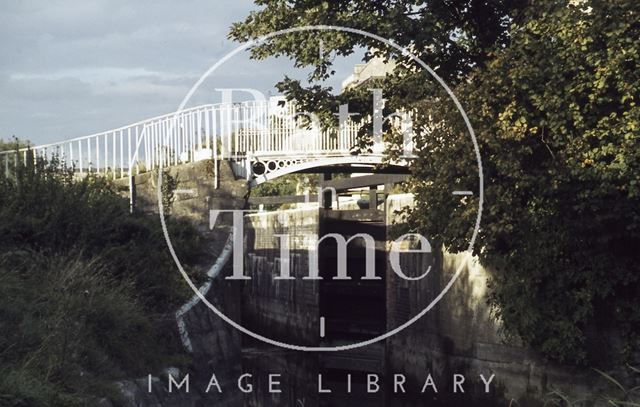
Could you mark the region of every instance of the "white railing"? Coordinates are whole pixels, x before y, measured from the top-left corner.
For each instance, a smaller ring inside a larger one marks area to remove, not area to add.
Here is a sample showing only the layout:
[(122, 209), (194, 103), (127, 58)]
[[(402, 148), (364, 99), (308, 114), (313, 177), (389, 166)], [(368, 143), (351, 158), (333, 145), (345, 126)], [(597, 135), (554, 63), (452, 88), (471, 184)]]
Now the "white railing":
[(294, 104), (289, 104), (275, 114), (272, 112), (266, 115), (262, 114), (262, 104), (255, 104), (247, 111), (241, 111), (240, 115), (248, 125), (238, 131), (237, 148), (235, 152), (239, 158), (244, 158), (242, 154), (264, 157), (277, 156), (324, 155), (347, 154), (357, 143), (358, 124), (350, 121), (342, 129), (320, 129), (318, 125), (309, 127), (303, 124)]
[(356, 124), (350, 123), (338, 129), (301, 128), (294, 104), (286, 102), (284, 106), (275, 104), (270, 101), (254, 101), (250, 102), (203, 105), (160, 116), (108, 131), (54, 143), (0, 152), (0, 171), (4, 170), (4, 176), (10, 176), (18, 165), (23, 165), (29, 160), (57, 158), (60, 165), (73, 170), (77, 175), (96, 174), (115, 179), (124, 178), (154, 169), (207, 159), (232, 159), (243, 166), (249, 157), (268, 156), (298, 157), (309, 155), (325, 155), (348, 154), (350, 149), (356, 145), (358, 128)]
[(61, 166), (72, 169), (80, 175), (91, 173), (103, 175), (114, 179), (123, 178), (159, 167), (161, 162), (165, 167), (195, 160), (206, 151), (212, 152), (207, 158), (214, 158), (212, 146), (215, 136), (208, 122), (215, 119), (216, 105), (204, 105), (174, 113), (156, 117), (119, 128), (91, 135), (53, 143), (0, 152), (0, 160), (4, 165), (5, 174), (9, 174), (15, 165), (26, 163), (27, 159), (42, 159), (49, 160), (56, 156)]

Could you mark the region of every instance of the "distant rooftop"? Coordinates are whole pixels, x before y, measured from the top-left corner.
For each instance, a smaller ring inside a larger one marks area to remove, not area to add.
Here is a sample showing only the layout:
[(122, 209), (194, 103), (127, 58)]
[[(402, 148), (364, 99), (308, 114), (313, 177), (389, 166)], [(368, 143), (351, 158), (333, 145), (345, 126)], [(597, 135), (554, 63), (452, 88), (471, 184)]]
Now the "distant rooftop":
[(395, 62), (391, 61), (385, 62), (383, 58), (378, 57), (374, 57), (366, 63), (355, 65), (353, 73), (346, 78), (342, 83), (342, 91), (344, 91), (356, 87), (364, 86), (368, 82), (374, 79), (384, 78), (388, 74), (392, 72), (395, 67)]

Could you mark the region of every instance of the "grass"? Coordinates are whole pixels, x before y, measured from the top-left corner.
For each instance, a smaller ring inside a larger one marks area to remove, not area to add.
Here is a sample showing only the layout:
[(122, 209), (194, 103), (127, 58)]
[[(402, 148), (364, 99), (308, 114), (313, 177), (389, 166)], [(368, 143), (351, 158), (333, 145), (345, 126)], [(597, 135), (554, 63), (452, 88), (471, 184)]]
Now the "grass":
[[(0, 406), (58, 406), (93, 405), (96, 399), (116, 395), (111, 383), (120, 378), (142, 376), (169, 365), (185, 366), (186, 360), (176, 330), (173, 312), (189, 295), (188, 289), (175, 269), (167, 250), (158, 220), (141, 214), (130, 214), (128, 203), (114, 184), (100, 177), (74, 178), (72, 172), (61, 170), (55, 159), (19, 167), (9, 178), (0, 175), (0, 333)], [(193, 226), (171, 219), (168, 226), (180, 256), (196, 265), (199, 259), (199, 238)]]
[[(548, 395), (545, 406), (571, 407), (578, 406), (605, 405), (615, 407), (640, 407), (640, 386), (631, 387), (625, 386), (621, 380), (614, 378), (612, 374), (593, 368), (593, 369), (603, 380), (603, 384), (599, 390), (587, 395), (571, 395), (558, 389), (552, 390)], [(629, 370), (628, 375), (632, 378), (640, 374), (640, 370), (632, 366), (627, 366)], [(626, 381), (633, 382), (628, 376)]]

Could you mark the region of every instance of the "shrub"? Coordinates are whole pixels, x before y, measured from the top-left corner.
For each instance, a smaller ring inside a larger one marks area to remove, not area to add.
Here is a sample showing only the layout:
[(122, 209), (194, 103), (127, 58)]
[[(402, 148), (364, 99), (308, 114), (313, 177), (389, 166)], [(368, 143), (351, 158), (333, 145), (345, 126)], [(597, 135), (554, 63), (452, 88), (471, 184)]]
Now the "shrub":
[[(188, 290), (170, 258), (158, 220), (139, 214), (130, 214), (128, 203), (114, 184), (103, 178), (91, 176), (80, 179), (71, 171), (63, 170), (55, 157), (49, 162), (33, 161), (31, 156), (29, 165), (21, 167), (10, 177), (0, 177), (0, 321), (0, 372), (0, 404), (47, 406), (85, 405), (98, 396), (108, 396), (113, 392), (110, 383), (117, 378), (143, 375), (170, 364), (182, 364), (184, 360), (173, 316), (175, 310), (188, 296)], [(198, 235), (191, 225), (171, 219), (167, 225), (188, 267), (199, 260)]]

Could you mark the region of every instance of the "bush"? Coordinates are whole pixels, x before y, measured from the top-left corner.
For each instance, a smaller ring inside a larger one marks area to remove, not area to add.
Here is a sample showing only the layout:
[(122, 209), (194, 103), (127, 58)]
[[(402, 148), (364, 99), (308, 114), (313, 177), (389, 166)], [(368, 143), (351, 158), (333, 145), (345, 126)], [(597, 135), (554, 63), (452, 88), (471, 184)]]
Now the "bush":
[[(638, 251), (640, 244), (640, 109), (636, 101), (640, 89), (637, 2), (623, 0), (614, 2), (568, 2), (543, 2), (527, 11), (526, 23), (512, 27), (511, 46), (495, 51), (491, 62), (455, 89), (474, 126), (483, 160), (485, 202), (476, 250), (482, 262), (493, 271), (489, 298), (507, 333), (521, 339), (550, 358), (561, 362), (607, 364), (627, 358), (638, 345), (640, 330)], [(477, 215), (477, 196), (452, 200), (451, 189), (474, 189), (478, 183), (475, 158), (470, 147), (468, 134), (457, 109), (444, 98), (427, 102), (422, 108), (441, 120), (415, 142), (426, 147), (414, 165), (414, 187), (418, 203), (409, 222), (420, 231), (446, 243), (451, 250), (465, 250)]]
[[(130, 215), (128, 200), (123, 198), (115, 184), (101, 177), (92, 176), (75, 180), (73, 172), (60, 170), (57, 159), (47, 163), (42, 162), (19, 169), (14, 179), (0, 178), (0, 248), (7, 250), (29, 248), (47, 254), (67, 253), (88, 258), (100, 257), (105, 272), (117, 278), (132, 281), (145, 304), (160, 311), (170, 311), (185, 298), (188, 289), (176, 269), (166, 247), (161, 227), (157, 219), (138, 214)], [(188, 264), (195, 264), (200, 257), (199, 246), (199, 237), (195, 229), (185, 222), (171, 220), (167, 225), (180, 257), (186, 259)]]
[[(144, 375), (169, 364), (180, 365), (184, 360), (172, 312), (188, 297), (189, 290), (177, 271), (165, 245), (163, 234), (157, 219), (129, 213), (128, 202), (111, 182), (99, 177), (77, 178), (72, 171), (61, 170), (55, 158), (48, 163), (40, 161), (20, 168), (11, 178), (0, 177), (0, 320), (0, 372), (0, 405), (85, 405), (95, 397), (112, 395), (111, 382), (117, 378)], [(197, 232), (188, 224), (169, 219), (168, 226), (182, 257), (194, 265), (200, 257)]]

